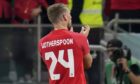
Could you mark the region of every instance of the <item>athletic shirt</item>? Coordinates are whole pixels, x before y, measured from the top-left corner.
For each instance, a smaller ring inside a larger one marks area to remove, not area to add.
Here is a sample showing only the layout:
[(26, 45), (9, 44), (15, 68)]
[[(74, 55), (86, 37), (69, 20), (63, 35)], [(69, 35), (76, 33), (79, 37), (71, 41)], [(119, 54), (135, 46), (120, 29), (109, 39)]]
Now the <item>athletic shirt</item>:
[(45, 64), (49, 71), (50, 79), (49, 84), (86, 84), (86, 82), (84, 72), (83, 58), (86, 54), (90, 52), (90, 51), (87, 39), (84, 35), (77, 33), (71, 32), (67, 30), (63, 29), (59, 30), (55, 30), (50, 33), (46, 36), (41, 39), (39, 43), (39, 47), (40, 53), (42, 58), (45, 63)]

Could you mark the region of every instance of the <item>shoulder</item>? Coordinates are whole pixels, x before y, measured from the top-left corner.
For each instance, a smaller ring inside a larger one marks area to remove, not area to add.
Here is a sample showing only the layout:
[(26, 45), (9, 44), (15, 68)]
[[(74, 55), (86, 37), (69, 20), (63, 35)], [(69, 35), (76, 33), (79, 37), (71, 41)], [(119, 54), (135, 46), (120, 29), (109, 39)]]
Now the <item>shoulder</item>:
[(43, 41), (45, 38), (46, 40), (47, 35), (43, 37), (39, 40), (39, 43)]
[(50, 37), (51, 39), (51, 33), (50, 33), (46, 35), (39, 40), (39, 43), (41, 43), (48, 40)]

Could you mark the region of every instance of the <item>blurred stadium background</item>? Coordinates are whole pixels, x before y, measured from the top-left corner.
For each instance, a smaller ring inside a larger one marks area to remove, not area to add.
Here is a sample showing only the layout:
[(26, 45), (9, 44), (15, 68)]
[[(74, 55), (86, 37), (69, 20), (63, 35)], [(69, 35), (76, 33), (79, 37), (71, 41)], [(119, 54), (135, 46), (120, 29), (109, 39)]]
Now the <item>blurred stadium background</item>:
[[(22, 23), (14, 24), (10, 22), (4, 21), (5, 20), (4, 15), (5, 17), (4, 13), (2, 13), (2, 17), (0, 17), (1, 22), (0, 23), (0, 75), (0, 84), (48, 84), (48, 74), (47, 70), (44, 66), (40, 58), (37, 47), (37, 44), (40, 38), (49, 32), (52, 28), (52, 26), (48, 20), (45, 9), (43, 7), (42, 9), (42, 13), (41, 13), (35, 17), (34, 22), (30, 24), (28, 23)], [(91, 69), (86, 71), (87, 82), (90, 84), (104, 84), (104, 63), (106, 58), (107, 60), (106, 51), (106, 45), (107, 41), (113, 38), (117, 38), (124, 42), (124, 44), (128, 46), (131, 50), (132, 52), (132, 56), (133, 56), (138, 59), (140, 59), (140, 54), (139, 50), (140, 46), (140, 33), (138, 32), (132, 32), (131, 24), (133, 23), (140, 24), (140, 20), (139, 18), (133, 19), (121, 19), (118, 14), (115, 14), (115, 16), (113, 19), (109, 20), (109, 16), (108, 16), (104, 13), (107, 11), (103, 10), (107, 8), (105, 8), (106, 0), (100, 0), (103, 8), (102, 7), (102, 12), (103, 24), (101, 29), (102, 37), (98, 39), (99, 36), (96, 36), (100, 34), (95, 34), (94, 38), (95, 37), (93, 44), (90, 40), (90, 45), (92, 56), (93, 54), (94, 60), (93, 65)], [(78, 15), (76, 15), (79, 9), (78, 10), (76, 5), (76, 9), (73, 8), (72, 14), (73, 20), (74, 18), (73, 26), (75, 31), (78, 32), (80, 31), (82, 24), (76, 20), (77, 16)], [(7, 3), (4, 1), (10, 1), (11, 5), (15, 4), (14, 0), (0, 0), (0, 12), (1, 14), (1, 10), (4, 6), (3, 5)], [(128, 29), (127, 31), (118, 24), (129, 24)], [(46, 1), (49, 5), (53, 3), (52, 0), (51, 0)], [(77, 3), (81, 4), (83, 0), (77, 0), (76, 4)], [(22, 0), (25, 2), (29, 2), (31, 0)], [(92, 29), (94, 30), (94, 25), (89, 25), (93, 27)], [(6, 11), (10, 11), (7, 7)], [(10, 13), (10, 15), (14, 15), (14, 13)], [(12, 11), (15, 9), (13, 8), (10, 10)], [(10, 18), (16, 18), (12, 16), (11, 16)], [(57, 0), (60, 1), (61, 3), (61, 0)], [(68, 0), (63, 0), (66, 1)], [(28, 55), (26, 56), (23, 55)], [(75, 7), (73, 3), (74, 7)]]

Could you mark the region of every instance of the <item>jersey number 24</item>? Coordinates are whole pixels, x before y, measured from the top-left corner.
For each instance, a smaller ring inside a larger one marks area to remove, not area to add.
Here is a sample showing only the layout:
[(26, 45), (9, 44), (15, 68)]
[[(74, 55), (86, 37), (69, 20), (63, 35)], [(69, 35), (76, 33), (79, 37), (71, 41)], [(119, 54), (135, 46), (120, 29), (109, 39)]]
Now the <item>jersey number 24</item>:
[(52, 80), (59, 80), (61, 75), (59, 74), (54, 74), (54, 71), (57, 63), (59, 62), (64, 68), (68, 68), (69, 70), (69, 77), (74, 77), (75, 73), (74, 75), (74, 60), (73, 49), (68, 49), (67, 48), (66, 53), (67, 51), (68, 61), (65, 61), (64, 58), (64, 52), (66, 51), (62, 50), (59, 50), (58, 56), (58, 60), (56, 57), (54, 53), (55, 52), (50, 51), (52, 52), (46, 52), (45, 55), (45, 60), (53, 59), (52, 60), (52, 62), (50, 66), (49, 71), (51, 79)]

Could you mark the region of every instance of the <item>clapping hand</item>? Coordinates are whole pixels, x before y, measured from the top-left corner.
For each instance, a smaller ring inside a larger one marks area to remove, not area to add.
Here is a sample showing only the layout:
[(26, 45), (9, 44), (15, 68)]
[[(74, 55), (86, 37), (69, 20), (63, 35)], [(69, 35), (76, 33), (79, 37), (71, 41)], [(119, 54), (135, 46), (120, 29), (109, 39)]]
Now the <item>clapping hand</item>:
[(87, 37), (89, 33), (90, 29), (89, 25), (84, 25), (82, 28), (80, 33), (81, 33)]

